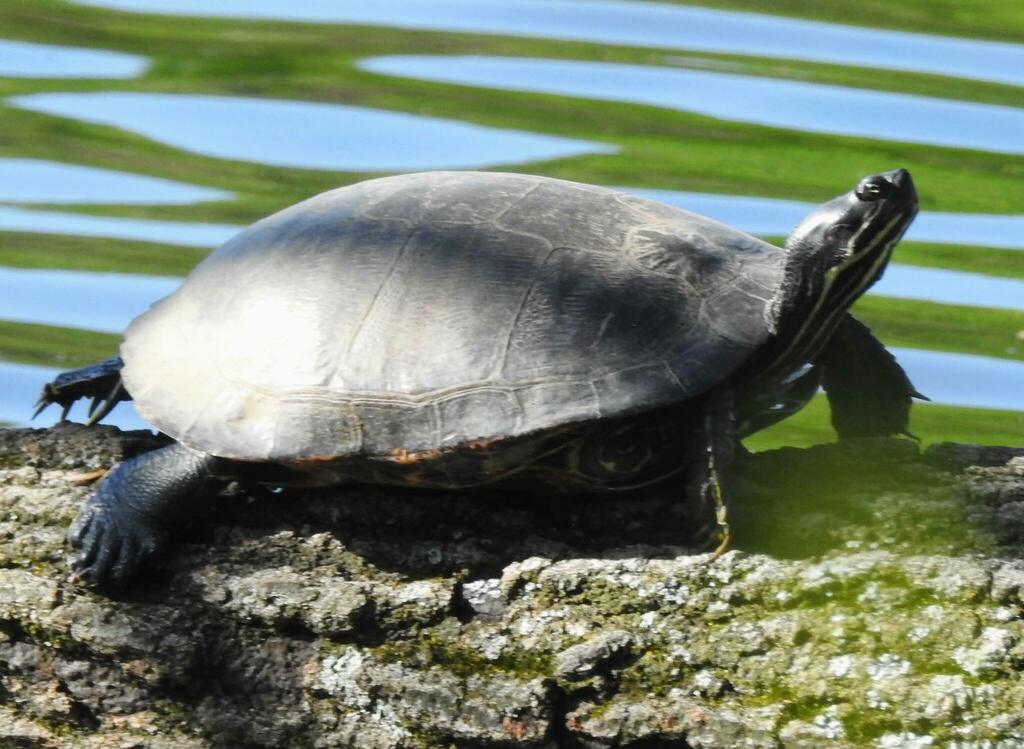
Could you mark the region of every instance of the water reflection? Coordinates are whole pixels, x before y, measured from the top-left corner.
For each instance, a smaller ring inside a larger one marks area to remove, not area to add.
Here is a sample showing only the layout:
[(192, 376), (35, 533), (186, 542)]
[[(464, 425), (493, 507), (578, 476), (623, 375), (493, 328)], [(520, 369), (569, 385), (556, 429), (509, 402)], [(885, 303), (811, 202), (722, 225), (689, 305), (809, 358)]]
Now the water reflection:
[[(1024, 390), (1018, 386), (1024, 381), (1024, 364), (1007, 360), (958, 354), (899, 348), (893, 351), (918, 388), (937, 403), (943, 404), (1006, 410), (1024, 410)], [(53, 379), (60, 370), (0, 361), (0, 421), (20, 425), (27, 424), (43, 384)], [(145, 422), (130, 408), (122, 403), (105, 422), (126, 428), (147, 428)], [(44, 426), (53, 423), (59, 414), (59, 409), (51, 409), (39, 417), (38, 424)], [(84, 407), (78, 406), (71, 416), (76, 420), (84, 420)]]
[(141, 12), (355, 24), (556, 38), (630, 45), (789, 58), (847, 65), (920, 71), (1021, 85), (1024, 81), (1024, 46), (865, 28), (764, 15), (646, 2), (559, 0), (375, 0), (371, 2), (334, 2), (330, 0), (87, 0), (75, 0), (81, 4)]
[(123, 79), (134, 78), (142, 74), (150, 64), (146, 58), (117, 52), (40, 44), (20, 41), (0, 40), (0, 76), (31, 78), (102, 78)]
[[(30, 210), (0, 206), (0, 231), (14, 231), (117, 238), (200, 247), (217, 247), (242, 229), (243, 225), (192, 223), (111, 217)], [(618, 189), (702, 214), (755, 235), (787, 235), (804, 217), (817, 208), (817, 204), (770, 198), (636, 188), (627, 187)], [(907, 239), (915, 241), (974, 245), (1010, 249), (1024, 249), (1024, 216), (929, 212), (925, 211), (918, 215), (907, 234)], [(19, 187), (0, 184), (0, 190), (18, 191)], [(61, 189), (59, 185), (52, 185), (55, 195)]]
[[(174, 290), (182, 280), (178, 278), (151, 276), (0, 268), (0, 319), (119, 333), (137, 315), (153, 302)], [(897, 355), (919, 388), (938, 403), (1015, 410), (1024, 410), (1024, 363), (1014, 361), (944, 352), (929, 352), (900, 348)]]
[(882, 279), (872, 287), (869, 293), (876, 295), (972, 306), (1024, 310), (1024, 281), (941, 269), (911, 266), (890, 263)]
[(233, 193), (150, 176), (139, 175), (93, 167), (30, 159), (0, 158), (0, 202), (64, 204), (188, 204), (206, 201), (228, 200), (234, 197)]
[[(627, 187), (617, 189), (702, 214), (755, 235), (786, 235), (811, 212), (817, 208), (817, 204), (781, 199)], [(969, 245), (1011, 249), (1024, 249), (1024, 215), (975, 214), (921, 211), (908, 231), (905, 239), (913, 241)]]
[[(155, 301), (172, 292), (181, 282), (181, 278), (146, 275), (0, 267), (0, 319), (117, 333), (122, 331), (133, 318)], [(1024, 281), (935, 269), (890, 264), (883, 279), (871, 289), (870, 294), (922, 300), (941, 303), (1024, 310)]]
[(280, 166), (327, 170), (373, 171), (403, 171), (442, 168), (471, 168), (569, 157), (586, 154), (616, 152), (615, 146), (568, 138), (486, 127), (457, 121), (335, 104), (235, 97), (121, 92), (97, 93), (44, 93), (13, 97), (7, 102), (24, 109), (123, 128), (176, 147), (219, 158), (234, 159)]
[(216, 247), (226, 241), (244, 227), (236, 225), (191, 223), (88, 215), (47, 211), (40, 211), (0, 205), (0, 231), (8, 231), (95, 237), (143, 241), (201, 248)]
[(358, 63), (362, 69), (383, 74), (473, 86), (564, 95), (666, 107), (739, 122), (815, 132), (1024, 154), (1024, 109), (751, 76), (647, 66), (565, 60), (468, 56), (406, 56), (373, 57)]
[(181, 278), (113, 273), (90, 273), (73, 271), (24, 269), (0, 267), (0, 320), (51, 325), (97, 331), (121, 333), (130, 321), (157, 300), (173, 291), (181, 282)]
[[(56, 423), (61, 412), (59, 406), (52, 406), (30, 422), (36, 401), (44, 384), (52, 379), (63, 370), (44, 367), (6, 362), (0, 362), (0, 421), (17, 426), (29, 426), (45, 427)], [(114, 425), (124, 429), (151, 429), (150, 425), (136, 412), (130, 403), (122, 403), (104, 419), (104, 423)], [(88, 401), (78, 403), (72, 410), (68, 418), (77, 421), (86, 421)]]
[(893, 352), (917, 388), (936, 403), (973, 407), (1020, 411), (1024, 409), (1024, 363), (1010, 360), (964, 354), (901, 348), (893, 348)]

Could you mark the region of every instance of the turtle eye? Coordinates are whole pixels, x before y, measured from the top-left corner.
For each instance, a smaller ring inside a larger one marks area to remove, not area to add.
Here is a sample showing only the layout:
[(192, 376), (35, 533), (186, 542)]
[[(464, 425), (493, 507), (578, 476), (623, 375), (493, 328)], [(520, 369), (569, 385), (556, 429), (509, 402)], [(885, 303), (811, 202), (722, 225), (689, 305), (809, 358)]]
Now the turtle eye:
[(856, 194), (858, 198), (864, 201), (875, 201), (886, 197), (891, 191), (892, 187), (891, 183), (881, 177), (869, 177), (861, 181), (858, 185), (856, 190)]

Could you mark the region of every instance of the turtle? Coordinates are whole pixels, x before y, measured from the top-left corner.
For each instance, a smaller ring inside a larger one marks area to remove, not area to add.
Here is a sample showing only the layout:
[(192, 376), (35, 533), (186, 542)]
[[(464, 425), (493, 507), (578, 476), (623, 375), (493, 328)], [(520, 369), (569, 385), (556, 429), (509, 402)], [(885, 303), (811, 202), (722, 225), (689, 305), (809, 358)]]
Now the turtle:
[(135, 319), (126, 330), (118, 357), (61, 375), (43, 387), (39, 410), (92, 397), (91, 424), (121, 401), (134, 399), (138, 411), (173, 443), (121, 463), (104, 478), (68, 530), (74, 572), (83, 582), (100, 587), (125, 585), (204, 506), (212, 488), (237, 478), (282, 487), (364, 483), (454, 489), (501, 485), (579, 492), (629, 491), (657, 485), (678, 493), (693, 532), (710, 549), (728, 539), (729, 476), (742, 438), (796, 412), (823, 386), (839, 438), (907, 434), (911, 401), (920, 395), (884, 345), (848, 312), (852, 303), (881, 276), (895, 246), (918, 210), (911, 174), (901, 168), (861, 179), (854, 188), (810, 213), (781, 248), (694, 213), (609, 188), (532, 175), (482, 172), (432, 172), (383, 177), (325, 192), (252, 224), (199, 263), (178, 289)]

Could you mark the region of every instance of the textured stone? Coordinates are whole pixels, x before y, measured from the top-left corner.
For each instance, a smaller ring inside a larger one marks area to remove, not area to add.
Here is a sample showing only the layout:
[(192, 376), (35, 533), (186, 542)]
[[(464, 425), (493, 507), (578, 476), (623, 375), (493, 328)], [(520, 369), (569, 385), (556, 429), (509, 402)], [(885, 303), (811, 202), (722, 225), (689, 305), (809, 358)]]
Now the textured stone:
[(629, 652), (634, 640), (631, 634), (622, 630), (610, 630), (577, 645), (572, 646), (557, 654), (555, 658), (555, 675), (563, 679), (576, 680), (591, 676), (600, 669), (608, 667), (611, 662), (621, 658)]
[(1024, 461), (1011, 450), (961, 446), (933, 449), (923, 458), (907, 440), (878, 440), (746, 456), (738, 467), (734, 507), (735, 548), (715, 560), (675, 544), (668, 496), (582, 498), (439, 492), (423, 495), (368, 487), (270, 493), (255, 486), (230, 486), (197, 525), (137, 584), (113, 597), (80, 588), (69, 579), (61, 536), (88, 491), (78, 476), (159, 444), (152, 436), (68, 427), (0, 432), (0, 746), (169, 749), (289, 747), (407, 749), (447, 747), (691, 747), (1009, 747), (1024, 744), (1024, 512)]

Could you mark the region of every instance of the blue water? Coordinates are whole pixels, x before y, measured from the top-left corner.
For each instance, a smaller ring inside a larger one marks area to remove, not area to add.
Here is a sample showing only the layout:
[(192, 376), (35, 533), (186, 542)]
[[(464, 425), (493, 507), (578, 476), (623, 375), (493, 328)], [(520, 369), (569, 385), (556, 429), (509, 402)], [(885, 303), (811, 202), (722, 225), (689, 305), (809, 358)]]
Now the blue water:
[(206, 201), (229, 200), (234, 197), (233, 193), (155, 177), (127, 173), (94, 167), (31, 159), (0, 158), (0, 202), (66, 204), (188, 204)]
[(82, 4), (139, 12), (358, 24), (569, 39), (615, 44), (789, 58), (845, 65), (918, 71), (1024, 85), (1024, 45), (980, 41), (850, 26), (772, 16), (657, 3), (607, 0), (356, 0), (75, 0)]
[(918, 390), (928, 396), (935, 403), (972, 407), (1022, 411), (1024, 406), (1024, 362), (955, 353), (893, 348), (892, 351)]
[(371, 58), (358, 63), (361, 70), (425, 80), (501, 89), (563, 95), (665, 107), (733, 121), (814, 132), (1012, 153), (1024, 153), (1024, 109), (768, 78), (651, 66), (564, 60), (474, 56), (432, 56), (400, 55)]
[(137, 77), (145, 71), (150, 62), (145, 58), (116, 52), (50, 45), (10, 40), (0, 40), (0, 76), (28, 78), (89, 78), (128, 79)]
[[(240, 225), (192, 223), (100, 216), (20, 209), (0, 205), (0, 230), (116, 238), (201, 247), (217, 247), (244, 227)], [(804, 217), (817, 208), (817, 204), (778, 199), (625, 187), (618, 189), (702, 214), (752, 234), (786, 236)], [(932, 212), (924, 211), (918, 215), (907, 234), (907, 239), (915, 241), (972, 245), (1010, 249), (1024, 249), (1024, 216)], [(0, 183), (0, 196), (6, 191), (6, 200), (31, 199), (18, 185)], [(107, 196), (117, 196), (111, 202), (131, 202), (121, 200), (122, 192), (115, 190), (86, 201), (92, 203), (101, 201)], [(49, 187), (54, 197), (48, 202), (59, 202), (65, 188), (58, 183), (51, 183)], [(144, 202), (172, 202), (170, 193), (151, 194)], [(72, 195), (67, 195), (69, 202), (78, 202)], [(39, 185), (39, 190), (46, 190), (48, 185)], [(37, 197), (44, 200), (47, 194), (41, 193)]]
[(23, 269), (0, 266), (0, 320), (43, 324), (105, 332), (121, 333), (132, 319), (144, 311), (154, 302), (170, 293), (181, 283), (181, 279), (137, 274), (80, 272), (76, 271)]
[[(979, 274), (890, 263), (883, 276), (870, 290), (869, 294), (944, 303), (948, 304), (1024, 310), (1024, 281)], [(894, 254), (898, 258), (898, 246)]]
[(324, 103), (218, 96), (117, 92), (98, 93), (43, 93), (12, 97), (7, 103), (34, 111), (119, 127), (176, 147), (209, 156), (281, 166), (326, 170), (372, 171), (410, 171), (443, 168), (472, 168), (570, 157), (584, 154), (616, 152), (615, 146), (581, 140), (492, 128), (456, 121), (402, 113)]
[[(755, 235), (772, 236), (785, 236), (811, 212), (817, 208), (818, 204), (780, 199), (627, 187), (619, 187), (624, 191), (702, 214)], [(906, 239), (921, 242), (960, 244), (1010, 249), (1024, 249), (1024, 215), (975, 214), (923, 211), (918, 214), (906, 235)]]
[[(1024, 410), (1024, 390), (1018, 386), (1024, 379), (1024, 364), (1014, 361), (959, 354), (908, 349), (892, 350), (919, 390), (929, 396), (934, 403), (1006, 410)], [(52, 380), (61, 370), (0, 361), (0, 381), (5, 384), (0, 390), (0, 422), (27, 426), (43, 384)], [(103, 421), (128, 429), (149, 427), (128, 404), (121, 404)], [(52, 406), (32, 423), (37, 426), (48, 426), (56, 421), (61, 409)], [(79, 404), (71, 414), (72, 420), (84, 420), (86, 416), (85, 404)]]
[(56, 234), (144, 241), (205, 248), (218, 246), (235, 234), (243, 227), (237, 225), (190, 223), (130, 218), (110, 217), (23, 209), (18, 207), (0, 205), (0, 231)]
[[(172, 292), (181, 282), (181, 278), (146, 275), (0, 267), (0, 320), (35, 323), (116, 333), (123, 331), (129, 322), (154, 302)], [(893, 264), (887, 269), (884, 278), (868, 293), (943, 303), (1024, 310), (1024, 281), (967, 273)]]

